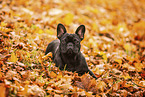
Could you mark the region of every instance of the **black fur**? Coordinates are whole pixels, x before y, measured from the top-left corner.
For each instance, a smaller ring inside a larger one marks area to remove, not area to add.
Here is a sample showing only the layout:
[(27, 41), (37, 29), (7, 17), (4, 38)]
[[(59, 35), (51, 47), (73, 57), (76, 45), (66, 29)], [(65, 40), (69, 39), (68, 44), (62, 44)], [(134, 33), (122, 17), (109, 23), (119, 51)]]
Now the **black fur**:
[[(66, 29), (65, 28), (62, 24), (58, 24), (57, 29), (57, 35), (58, 39), (53, 41), (52, 42), (48, 44), (45, 54), (45, 55), (50, 52), (52, 52), (53, 56), (53, 59), (57, 67), (59, 67), (62, 71), (64, 68), (65, 67), (66, 69), (66, 70), (74, 72), (76, 71), (78, 73), (82, 75), (83, 74), (89, 72), (89, 74), (95, 78), (96, 80), (97, 78), (91, 70), (89, 69), (84, 56), (83, 55), (80, 51), (81, 46), (80, 43), (82, 39), (83, 41), (85, 31), (85, 27), (84, 25), (80, 25), (77, 29), (75, 33), (76, 34), (71, 34), (67, 33)], [(65, 66), (66, 65), (66, 68)]]

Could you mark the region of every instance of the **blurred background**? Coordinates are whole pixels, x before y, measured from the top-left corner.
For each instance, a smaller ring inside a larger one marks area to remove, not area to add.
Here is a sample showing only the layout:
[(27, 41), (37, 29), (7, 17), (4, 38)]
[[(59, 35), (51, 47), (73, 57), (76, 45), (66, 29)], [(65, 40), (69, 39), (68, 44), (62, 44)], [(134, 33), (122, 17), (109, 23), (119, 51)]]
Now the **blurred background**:
[[(83, 24), (87, 27), (86, 36), (87, 41), (89, 37), (92, 37), (99, 34), (102, 35), (107, 35), (107, 37), (109, 37), (113, 39), (113, 35), (115, 35), (114, 40), (116, 37), (116, 39), (124, 37), (129, 36), (133, 38), (133, 39), (144, 40), (145, 38), (145, 1), (143, 0), (110, 0), (112, 1), (104, 0), (24, 0), (2, 0), (0, 5), (1, 13), (0, 21), (3, 22), (9, 22), (12, 24), (17, 21), (22, 22), (20, 23), (25, 23), (25, 26), (31, 27), (35, 29), (34, 33), (35, 32), (41, 33), (46, 32), (55, 36), (56, 35), (56, 31), (55, 29), (58, 23), (61, 23), (65, 25), (70, 33), (73, 33), (77, 27), (81, 24)], [(43, 31), (38, 29), (43, 29)], [(89, 40), (90, 41), (95, 41), (93, 40)]]

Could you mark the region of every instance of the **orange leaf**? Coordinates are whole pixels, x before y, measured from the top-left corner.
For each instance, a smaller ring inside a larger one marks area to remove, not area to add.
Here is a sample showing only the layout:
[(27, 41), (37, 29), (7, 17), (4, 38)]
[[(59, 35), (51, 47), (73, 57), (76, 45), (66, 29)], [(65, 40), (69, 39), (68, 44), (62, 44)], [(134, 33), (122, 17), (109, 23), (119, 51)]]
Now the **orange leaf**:
[(143, 67), (145, 66), (141, 63), (136, 63), (134, 64), (138, 72), (141, 72)]
[(57, 77), (56, 72), (55, 74), (52, 70), (49, 76), (52, 78), (56, 78)]
[(6, 91), (5, 93), (6, 89), (4, 83), (0, 83), (0, 90), (1, 94), (0, 92), (0, 97), (6, 97)]
[(52, 56), (52, 53), (51, 52), (46, 55), (41, 58), (44, 59), (48, 59), (49, 57), (49, 61)]

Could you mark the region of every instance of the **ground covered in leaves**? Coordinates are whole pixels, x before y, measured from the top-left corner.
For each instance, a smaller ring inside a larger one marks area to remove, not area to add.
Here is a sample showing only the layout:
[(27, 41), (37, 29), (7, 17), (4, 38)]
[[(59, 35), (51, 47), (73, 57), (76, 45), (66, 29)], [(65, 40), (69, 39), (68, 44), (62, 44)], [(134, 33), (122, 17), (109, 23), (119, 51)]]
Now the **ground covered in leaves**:
[[(73, 97), (82, 96), (95, 96), (100, 97), (120, 96), (124, 97), (129, 96), (141, 97), (145, 96), (145, 0), (24, 0), (0, 0), (0, 72), (0, 90), (1, 92), (0, 97), (10, 96), (22, 96), (26, 97), (31, 96), (39, 96), (43, 97), (46, 96), (65, 97), (69, 96)], [(50, 58), (51, 54), (44, 56), (45, 49), (50, 41), (56, 39), (56, 28), (58, 23), (61, 23), (65, 25), (69, 33), (73, 33), (80, 24), (84, 24), (86, 27), (85, 39), (81, 43), (82, 45), (81, 50), (85, 57), (87, 61), (89, 67), (94, 73), (98, 77), (97, 81), (88, 74), (82, 76), (78, 76), (78, 74), (66, 71), (60, 71), (55, 65)]]

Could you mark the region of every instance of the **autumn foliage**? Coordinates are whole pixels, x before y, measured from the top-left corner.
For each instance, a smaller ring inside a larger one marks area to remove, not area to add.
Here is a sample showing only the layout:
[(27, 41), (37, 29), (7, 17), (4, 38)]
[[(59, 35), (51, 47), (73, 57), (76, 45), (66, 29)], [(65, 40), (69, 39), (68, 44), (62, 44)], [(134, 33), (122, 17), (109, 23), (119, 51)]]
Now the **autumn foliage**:
[[(31, 96), (48, 97), (52, 96), (57, 97), (63, 96), (68, 97), (86, 96), (90, 97), (94, 96), (99, 97), (111, 97), (109, 96), (118, 97), (141, 97), (145, 96), (145, 0), (0, 0), (0, 72), (0, 97), (13, 96), (13, 97), (18, 96), (27, 97)], [(76, 73), (69, 72), (65, 70), (61, 72), (55, 65), (51, 59), (51, 53), (45, 56), (44, 55), (45, 50), (49, 42), (56, 39), (56, 28), (58, 23), (62, 23), (66, 26), (68, 33), (74, 33), (75, 29), (81, 24), (85, 25), (86, 27), (85, 39), (81, 43), (81, 50), (87, 60), (88, 66), (98, 78), (97, 81), (88, 74), (84, 74), (83, 76), (80, 76)]]

